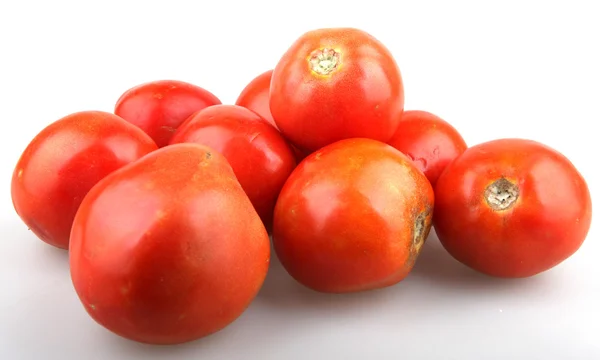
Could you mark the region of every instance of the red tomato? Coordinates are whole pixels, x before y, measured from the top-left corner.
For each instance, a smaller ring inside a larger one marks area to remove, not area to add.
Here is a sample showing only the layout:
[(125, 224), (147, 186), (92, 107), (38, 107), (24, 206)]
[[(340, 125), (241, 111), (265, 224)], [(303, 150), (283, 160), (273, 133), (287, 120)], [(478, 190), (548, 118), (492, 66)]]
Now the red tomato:
[(277, 202), (274, 216), (273, 239), (274, 248), (285, 269), (299, 282), (316, 291), (336, 293), (352, 292), (386, 287), (399, 282), (409, 274), (430, 231), (434, 199), (433, 189), (427, 179), (414, 165), (409, 158), (390, 146), (374, 140), (357, 138), (343, 140), (329, 145), (308, 156), (293, 172), (284, 186)]
[(197, 143), (209, 146), (224, 155), (232, 166), (238, 180), (253, 204), (256, 210), (265, 224), (269, 229), (272, 222), (273, 210), (279, 193), (287, 178), (296, 165), (294, 155), (291, 149), (276, 129), (267, 123), (257, 114), (245, 108), (235, 105), (216, 105), (198, 112), (184, 123), (172, 138), (171, 143)]
[[(236, 102), (236, 105), (242, 106), (255, 112), (277, 129), (277, 126), (274, 121), (269, 108), (269, 95), (271, 78), (273, 70), (269, 70), (261, 74), (251, 81), (241, 92)], [(300, 150), (292, 144), (290, 144), (298, 163), (308, 155), (306, 152)]]
[(446, 168), (438, 180), (435, 192), (436, 196), (434, 222), (437, 235), (443, 245), (454, 258), (473, 269), (492, 276), (512, 278), (529, 277), (550, 269), (565, 260), (579, 249), (587, 235), (591, 221), (591, 198), (586, 182), (570, 161), (556, 150), (537, 142), (521, 139), (499, 139), (471, 147)]
[(242, 91), (239, 95), (235, 103), (237, 105), (244, 107), (253, 111), (269, 122), (273, 126), (277, 127), (269, 109), (269, 96), (270, 84), (273, 70), (269, 70), (262, 73), (252, 80)]
[(408, 156), (414, 161), (416, 165), (427, 177), (434, 187), (439, 176), (448, 164), (466, 150), (467, 145), (458, 131), (450, 124), (434, 114), (424, 111), (416, 110), (404, 111), (395, 134), (388, 143)]
[(267, 233), (225, 158), (211, 149), (195, 144), (179, 144), (162, 148), (110, 175), (96, 185), (84, 200), (74, 222), (70, 247), (70, 268), (74, 287), (85, 309), (94, 320), (112, 332), (135, 341), (157, 344), (175, 344), (194, 340), (220, 330), (238, 318), (254, 299), (266, 276), (270, 258), (270, 245)]
[(181, 81), (171, 80), (159, 80), (138, 85), (126, 91), (117, 101), (114, 111), (119, 116), (139, 127), (152, 137), (160, 148), (167, 145), (173, 134), (183, 121), (195, 112), (212, 105), (221, 104), (220, 100), (212, 93), (198, 86)]
[(115, 170), (157, 149), (156, 144), (141, 130), (113, 114), (97, 111), (82, 111), (67, 116), (54, 122), (42, 130), (27, 146), (17, 163), (12, 177), (11, 190), (12, 200), (15, 210), (22, 220), (39, 239), (51, 245), (64, 249), (68, 248), (70, 231), (75, 214), (83, 198), (97, 182)]
[(389, 141), (396, 130), (404, 105), (404, 90), (400, 71), (392, 55), (384, 45), (370, 35), (358, 29), (346, 28), (330, 28), (310, 31), (304, 34), (291, 45), (275, 67), (272, 77), (270, 95), (270, 110), (278, 127), (285, 137), (301, 149), (311, 152), (336, 141), (347, 138), (369, 138), (385, 142)]

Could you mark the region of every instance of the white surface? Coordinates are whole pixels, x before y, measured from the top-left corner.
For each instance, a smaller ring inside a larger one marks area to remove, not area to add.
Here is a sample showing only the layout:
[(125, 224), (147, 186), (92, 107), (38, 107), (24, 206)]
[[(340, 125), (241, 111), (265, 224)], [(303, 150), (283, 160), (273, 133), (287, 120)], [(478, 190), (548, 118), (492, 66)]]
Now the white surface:
[(598, 52), (600, 25), (594, 2), (562, 2), (562, 6), (541, 2), (496, 2), (444, 3), (411, 2), (410, 6), (370, 0), (365, 2), (247, 2), (237, 5), (228, 1), (119, 3), (3, 1), (0, 6), (0, 109), (3, 130), (0, 183), (0, 359), (190, 359), (462, 359), (600, 359), (600, 268), (597, 218), (581, 251), (555, 269), (528, 280), (502, 281), (478, 275), (450, 259), (432, 235), (412, 274), (404, 282), (384, 290), (345, 296), (330, 296), (311, 292), (294, 283), (275, 259), (265, 285), (257, 299), (240, 319), (216, 335), (179, 347), (157, 347), (137, 344), (111, 334), (92, 321), (78, 301), (70, 283), (66, 253), (39, 242), (15, 215), (10, 198), (10, 176), (16, 160), (31, 138), (48, 123), (74, 111), (96, 109), (110, 111), (120, 93), (139, 82), (165, 78), (183, 79), (207, 88), (229, 104), (252, 77), (275, 65), (279, 55), (303, 32), (317, 27), (350, 26), (364, 29), (382, 40), (395, 55), (405, 78), (406, 108), (430, 110), (454, 124), (471, 145), (498, 137), (529, 137), (543, 142), (565, 153), (586, 177), (597, 205), (599, 186), (597, 124), (600, 120), (600, 56)]

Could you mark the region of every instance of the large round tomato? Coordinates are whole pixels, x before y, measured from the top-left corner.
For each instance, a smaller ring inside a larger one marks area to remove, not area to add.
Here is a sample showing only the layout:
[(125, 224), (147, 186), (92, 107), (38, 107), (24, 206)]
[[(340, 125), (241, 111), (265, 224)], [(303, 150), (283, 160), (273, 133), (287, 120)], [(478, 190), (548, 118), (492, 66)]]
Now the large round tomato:
[(577, 251), (586, 237), (591, 223), (591, 198), (586, 182), (570, 161), (554, 149), (534, 141), (521, 139), (499, 139), (480, 144), (470, 148), (449, 165), (439, 178), (435, 190), (436, 197), (434, 220), (436, 232), (442, 244), (455, 259), (478, 271), (493, 276), (514, 278), (532, 276), (556, 266)]
[(224, 328), (242, 314), (257, 294), (266, 276), (270, 258), (270, 242), (263, 225), (224, 157), (211, 149), (197, 144), (179, 144), (162, 148), (106, 177), (91, 190), (82, 203), (74, 222), (70, 247), (70, 269), (75, 290), (85, 309), (95, 321), (120, 336), (141, 342), (159, 344), (174, 344), (194, 340)]
[(100, 180), (115, 170), (157, 149), (156, 144), (143, 131), (113, 114), (97, 111), (84, 111), (71, 114), (52, 123), (35, 136), (23, 152), (14, 169), (11, 186), (12, 202), (17, 213), (22, 220), (39, 239), (56, 247), (67, 249), (73, 219), (82, 200), (90, 189)]
[(299, 282), (317, 291), (338, 293), (359, 291), (386, 287), (399, 282), (409, 274), (430, 231), (434, 200), (433, 189), (424, 175), (417, 169), (409, 158), (390, 146), (374, 140), (357, 138), (342, 140), (329, 145), (308, 156), (293, 172), (284, 186), (277, 202), (274, 216), (273, 239), (274, 248), (285, 269)]
[(313, 151), (341, 139), (361, 137), (387, 142), (395, 132), (404, 107), (404, 90), (400, 71), (392, 55), (384, 45), (369, 34), (357, 29), (349, 28), (330, 28), (310, 31), (304, 34), (291, 45), (274, 68), (270, 91), (270, 109), (277, 126), (287, 139), (302, 149), (308, 151)]
[(269, 108), (269, 98), (270, 86), (273, 70), (269, 70), (260, 74), (249, 82), (240, 93), (235, 103), (235, 104), (249, 109), (253, 111), (269, 122), (273, 126), (277, 127)]
[(408, 156), (414, 161), (416, 165), (427, 177), (434, 187), (439, 176), (447, 165), (466, 150), (467, 145), (458, 131), (449, 123), (434, 114), (425, 111), (417, 110), (410, 110), (404, 112), (395, 134), (388, 143)]
[(115, 106), (114, 112), (121, 117), (139, 127), (152, 137), (159, 147), (166, 146), (179, 125), (195, 112), (212, 105), (221, 104), (220, 100), (212, 93), (195, 85), (181, 81), (171, 80), (159, 80), (138, 85), (126, 91), (118, 100)]
[(231, 165), (238, 180), (265, 224), (269, 229), (272, 222), (273, 211), (277, 197), (283, 185), (296, 164), (292, 150), (276, 129), (264, 121), (260, 116), (248, 109), (235, 105), (215, 105), (200, 111), (195, 114), (182, 125), (171, 140), (171, 144), (189, 142), (206, 145), (223, 154)]

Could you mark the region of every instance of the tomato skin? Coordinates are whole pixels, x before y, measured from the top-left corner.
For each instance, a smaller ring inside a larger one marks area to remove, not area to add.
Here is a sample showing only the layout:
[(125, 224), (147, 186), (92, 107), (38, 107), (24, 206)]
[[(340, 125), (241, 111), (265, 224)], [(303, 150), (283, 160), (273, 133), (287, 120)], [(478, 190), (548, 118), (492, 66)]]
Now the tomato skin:
[(116, 102), (114, 112), (126, 120), (139, 127), (152, 137), (159, 147), (166, 146), (176, 129), (190, 116), (195, 112), (212, 105), (221, 104), (221, 100), (207, 90), (186, 82), (174, 80), (158, 80), (137, 85), (125, 91)]
[[(279, 131), (270, 111), (269, 104), (269, 98), (270, 86), (273, 70), (269, 70), (260, 74), (249, 83), (242, 91), (238, 97), (235, 104), (244, 107), (253, 111), (259, 115)], [(295, 146), (288, 142), (293, 151), (298, 163), (309, 154), (299, 149)]]
[(343, 140), (329, 145), (308, 156), (292, 173), (282, 190), (275, 209), (273, 233), (273, 245), (278, 257), (289, 274), (303, 285), (320, 292), (337, 293), (355, 292), (391, 286), (405, 278), (411, 270), (430, 231), (434, 201), (433, 189), (424, 175), (415, 167), (410, 159), (389, 145), (371, 139), (357, 138)]
[[(380, 42), (366, 32), (351, 28), (329, 28), (310, 31), (299, 37), (284, 54), (274, 69), (271, 82), (270, 99), (270, 110), (277, 125), (283, 135), (302, 150), (311, 152), (336, 141), (348, 138), (369, 138), (385, 142), (391, 139), (398, 125), (404, 106), (404, 89), (400, 71), (390, 51)], [(336, 59), (338, 65), (330, 73), (314, 65), (319, 61), (316, 57), (318, 52), (325, 49), (331, 49), (336, 52), (326, 51), (321, 54), (323, 67), (331, 63), (324, 60)]]
[(416, 166), (423, 172), (434, 187), (440, 174), (448, 164), (464, 152), (467, 148), (467, 144), (457, 130), (449, 123), (432, 113), (420, 110), (409, 110), (404, 112), (395, 134), (388, 143), (408, 156), (414, 161)]
[(18, 161), (14, 170), (11, 183), (11, 193), (13, 205), (20, 218), (39, 239), (58, 248), (68, 249), (69, 235), (75, 214), (83, 198), (94, 185), (107, 175), (123, 166), (132, 162), (157, 149), (156, 144), (141, 130), (113, 114), (100, 111), (81, 111), (66, 116), (50, 124), (35, 136), (25, 149)]
[(171, 144), (182, 143), (199, 143), (210, 147), (223, 154), (232, 167), (236, 176), (267, 228), (271, 226), (274, 206), (281, 188), (296, 165), (294, 155), (290, 147), (277, 130), (252, 111), (243, 107), (235, 105), (216, 105), (200, 111), (195, 114), (182, 125), (171, 140)]
[(239, 95), (234, 105), (236, 105), (244, 107), (255, 112), (272, 125), (277, 128), (277, 126), (270, 111), (269, 104), (269, 98), (270, 84), (273, 70), (269, 70), (260, 74), (250, 81), (244, 88)]
[[(436, 197), (434, 220), (435, 230), (442, 244), (454, 258), (475, 270), (491, 276), (510, 278), (529, 277), (553, 268), (576, 252), (586, 238), (591, 222), (591, 200), (588, 187), (583, 177), (566, 157), (554, 149), (535, 141), (523, 139), (498, 139), (471, 147), (449, 165), (439, 178), (435, 189)], [(489, 194), (486, 190), (490, 184), (508, 184), (505, 179), (517, 186), (518, 190), (512, 189), (512, 193), (505, 192), (504, 202), (496, 200), (488, 202)], [(504, 207), (498, 208), (497, 202), (501, 202)]]
[(196, 144), (178, 144), (162, 148), (106, 177), (93, 188), (83, 202), (74, 222), (70, 247), (71, 277), (78, 296), (89, 315), (107, 329), (123, 337), (140, 342), (155, 344), (176, 344), (194, 340), (220, 330), (240, 316), (255, 297), (265, 278), (270, 260), (270, 245), (268, 235), (225, 158), (213, 149)]

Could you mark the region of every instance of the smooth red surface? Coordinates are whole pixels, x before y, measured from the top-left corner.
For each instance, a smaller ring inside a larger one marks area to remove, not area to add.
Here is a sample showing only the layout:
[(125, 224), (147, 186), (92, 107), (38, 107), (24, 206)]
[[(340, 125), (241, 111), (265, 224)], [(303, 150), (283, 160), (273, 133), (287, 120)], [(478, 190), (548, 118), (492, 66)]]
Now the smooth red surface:
[(83, 198), (96, 183), (115, 170), (157, 149), (156, 144), (141, 130), (113, 114), (97, 111), (84, 111), (71, 114), (52, 123), (35, 136), (25, 149), (17, 163), (12, 176), (11, 191), (12, 200), (15, 210), (22, 220), (37, 237), (48, 244), (64, 249), (68, 248), (70, 231), (75, 214)]
[[(235, 104), (249, 109), (255, 112), (272, 125), (279, 130), (271, 114), (269, 106), (269, 98), (270, 86), (273, 70), (269, 70), (259, 75), (250, 82), (242, 91)], [(298, 149), (297, 147), (290, 143), (292, 149), (296, 158), (297, 162), (299, 162), (306, 157), (307, 153)]]
[(294, 155), (290, 147), (277, 130), (258, 115), (250, 110), (236, 105), (217, 105), (205, 109), (195, 114), (183, 124), (173, 137), (171, 143), (197, 143), (209, 146), (224, 155), (231, 165), (236, 176), (267, 228), (271, 226), (274, 206), (278, 195), (287, 178), (296, 165)]
[[(587, 185), (583, 177), (566, 157), (550, 147), (534, 141), (522, 139), (499, 139), (474, 146), (468, 149), (441, 174), (435, 189), (436, 196), (434, 222), (437, 235), (448, 252), (459, 261), (476, 270), (492, 276), (515, 278), (532, 276), (556, 266), (577, 251), (585, 239), (591, 223), (591, 199)], [(486, 186), (503, 177), (519, 186), (520, 194), (513, 206), (506, 210), (493, 210), (484, 198)]]
[(222, 329), (241, 315), (257, 294), (266, 276), (270, 258), (270, 245), (267, 233), (225, 158), (214, 150), (195, 144), (178, 144), (157, 150), (141, 160), (110, 175), (93, 188), (83, 202), (74, 222), (70, 250), (70, 265), (72, 280), (78, 296), (89, 315), (100, 324), (118, 335), (140, 342), (159, 344), (174, 344), (194, 340)]
[[(341, 139), (360, 137), (387, 142), (395, 132), (404, 107), (404, 89), (400, 71), (391, 53), (382, 43), (363, 31), (351, 28), (331, 28), (309, 31), (296, 40), (284, 54), (274, 69), (272, 77), (270, 95), (270, 110), (277, 125), (284, 136), (301, 149), (310, 152)], [(309, 59), (313, 51), (325, 48), (335, 49), (340, 55), (340, 65), (329, 75), (321, 75), (311, 71)]]
[(408, 156), (414, 161), (416, 166), (423, 172), (434, 187), (441, 172), (445, 169), (447, 165), (461, 154), (467, 149), (467, 144), (457, 130), (449, 123), (432, 113), (420, 110), (409, 110), (404, 112), (395, 134), (388, 143)]
[(269, 70), (260, 74), (249, 82), (239, 95), (235, 103), (235, 104), (249, 109), (255, 112), (272, 125), (277, 127), (269, 109), (269, 96), (270, 84), (273, 70)]
[(197, 86), (186, 82), (174, 80), (159, 80), (138, 85), (126, 91), (118, 100), (115, 106), (114, 112), (126, 120), (139, 127), (152, 137), (159, 147), (167, 145), (173, 134), (184, 121), (195, 112), (212, 105), (221, 104), (220, 100), (209, 91)]
[[(427, 179), (413, 164), (410, 159), (390, 146), (371, 139), (347, 139), (329, 145), (308, 156), (293, 172), (282, 190), (275, 209), (273, 236), (274, 249), (288, 273), (299, 282), (316, 291), (338, 293), (351, 292), (381, 288), (397, 283), (406, 277), (413, 267), (431, 227), (434, 198), (433, 190)], [(415, 236), (415, 225), (419, 216), (423, 218), (421, 237)]]

